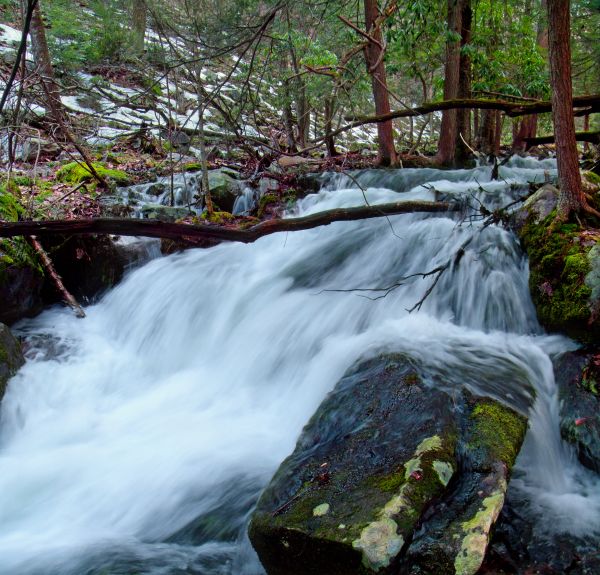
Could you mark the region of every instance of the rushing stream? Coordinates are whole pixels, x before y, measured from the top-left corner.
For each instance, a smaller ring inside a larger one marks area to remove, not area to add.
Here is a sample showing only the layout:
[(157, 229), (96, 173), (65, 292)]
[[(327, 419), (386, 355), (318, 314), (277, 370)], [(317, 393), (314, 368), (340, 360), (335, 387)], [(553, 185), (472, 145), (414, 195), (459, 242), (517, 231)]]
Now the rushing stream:
[[(436, 370), (449, 387), (464, 384), (530, 412), (530, 429), (512, 484), (530, 500), (531, 512), (544, 517), (538, 529), (592, 534), (600, 532), (600, 486), (576, 462), (559, 438), (557, 401), (550, 356), (573, 347), (567, 338), (542, 335), (527, 288), (527, 264), (512, 233), (459, 216), (415, 214), (332, 225), (307, 231), (268, 236), (251, 245), (223, 244), (156, 259), (133, 272), (78, 321), (66, 309), (54, 308), (18, 327), (29, 343), (28, 362), (11, 382), (1, 410), (0, 479), (0, 575), (251, 574), (263, 573), (244, 533), (253, 504), (279, 464), (292, 450), (302, 428), (327, 393), (356, 358), (386, 350), (406, 351)], [(493, 207), (505, 205), (526, 192), (526, 182), (555, 176), (554, 161), (515, 160), (501, 169), (501, 181), (489, 182), (489, 168), (449, 172), (431, 170), (375, 171), (359, 175), (371, 204), (407, 199), (465, 196)], [(297, 212), (305, 214), (335, 207), (365, 204), (363, 192), (346, 176), (329, 177), (322, 191), (299, 202)], [(388, 293), (328, 291), (392, 286), (400, 277), (427, 271), (453, 260), (419, 310), (409, 313), (435, 279), (414, 277)]]

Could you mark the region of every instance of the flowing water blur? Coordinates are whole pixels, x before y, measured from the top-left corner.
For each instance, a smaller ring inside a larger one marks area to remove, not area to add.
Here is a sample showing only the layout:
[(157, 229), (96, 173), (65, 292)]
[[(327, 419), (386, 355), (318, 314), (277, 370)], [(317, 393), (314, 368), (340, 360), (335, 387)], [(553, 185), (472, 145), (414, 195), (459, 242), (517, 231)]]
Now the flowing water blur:
[[(88, 319), (80, 321), (59, 307), (19, 326), (29, 343), (29, 361), (12, 380), (2, 404), (0, 446), (0, 573), (8, 575), (253, 574), (263, 573), (244, 533), (252, 505), (278, 465), (292, 450), (304, 424), (345, 371), (357, 358), (387, 350), (405, 351), (436, 371), (446, 387), (464, 385), (530, 412), (530, 429), (513, 484), (531, 500), (532, 513), (544, 513), (546, 526), (575, 533), (600, 531), (600, 485), (577, 465), (558, 435), (557, 400), (550, 357), (573, 346), (566, 338), (543, 336), (527, 290), (527, 265), (514, 236), (502, 228), (443, 214), (424, 216), (416, 214), (331, 225), (307, 231), (268, 236), (250, 245), (225, 244), (157, 259), (136, 270), (98, 304), (87, 309)], [(504, 205), (527, 192), (527, 182), (555, 176), (555, 162), (517, 159), (501, 169), (501, 181), (489, 182), (489, 168), (448, 172), (432, 170), (375, 171), (358, 174), (370, 204), (399, 200), (467, 197), (492, 207)], [(297, 213), (306, 214), (334, 207), (364, 205), (365, 197), (352, 180), (340, 175), (327, 178), (322, 191), (299, 202)], [(405, 276), (430, 270), (452, 261), (420, 309), (408, 312), (423, 296), (436, 277), (413, 277), (389, 292), (337, 292), (354, 288), (386, 288)]]

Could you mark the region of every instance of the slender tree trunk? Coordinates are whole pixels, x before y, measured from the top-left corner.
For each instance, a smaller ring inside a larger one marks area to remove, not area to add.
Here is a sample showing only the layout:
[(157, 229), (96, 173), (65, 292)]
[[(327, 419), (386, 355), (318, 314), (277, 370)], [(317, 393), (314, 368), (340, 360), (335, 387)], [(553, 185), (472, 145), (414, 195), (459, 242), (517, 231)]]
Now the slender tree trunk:
[(60, 91), (55, 79), (54, 72), (48, 47), (45, 32), (45, 26), (42, 17), (39, 0), (33, 12), (30, 31), (32, 51), (45, 95), (46, 104), (55, 123), (55, 128), (58, 132), (62, 131), (65, 120), (64, 108), (60, 99)]
[[(437, 160), (444, 165), (453, 165), (455, 162), (456, 142), (458, 135), (457, 129), (458, 123), (456, 110), (447, 110), (443, 112), (439, 138)], [(460, 78), (460, 49), (461, 43), (460, 39), (449, 39), (446, 45), (446, 59), (444, 73), (444, 100), (454, 99), (458, 97)], [(462, 0), (447, 0), (447, 19), (449, 31), (460, 35), (462, 28)]]
[[(526, 151), (528, 148), (527, 140), (535, 138), (537, 133), (537, 115), (533, 115), (522, 118), (518, 129), (514, 135), (513, 140), (512, 149), (513, 153)], [(540, 7), (540, 12), (537, 29), (537, 44), (540, 49), (544, 50), (548, 49), (547, 7), (547, 0), (541, 0)]]
[(493, 153), (497, 158), (500, 154), (501, 142), (503, 122), (504, 120), (504, 114), (500, 111), (496, 111), (495, 123), (495, 127), (493, 147)]
[[(471, 98), (471, 59), (467, 51), (463, 51), (463, 48), (471, 42), (471, 33), (472, 17), (471, 0), (462, 0), (461, 35), (461, 46), (459, 72), (458, 98)], [(460, 164), (465, 164), (470, 156), (471, 152), (465, 142), (470, 145), (471, 143), (471, 110), (467, 109), (462, 109), (457, 111), (457, 131), (455, 161)]]
[(33, 11), (30, 29), (31, 42), (32, 50), (42, 86), (45, 96), (45, 100), (54, 124), (54, 135), (59, 134), (73, 145), (82, 157), (87, 168), (94, 177), (102, 186), (107, 187), (105, 179), (99, 175), (94, 167), (93, 162), (89, 154), (69, 128), (68, 118), (60, 98), (60, 90), (55, 78), (45, 33), (45, 28), (41, 12), (40, 2), (38, 1)]
[[(335, 108), (335, 97), (333, 94), (325, 99), (325, 133), (330, 134), (333, 130), (333, 119)], [(335, 145), (335, 141), (333, 136), (328, 136), (325, 141), (328, 155), (330, 157), (334, 157), (338, 155)]]
[(582, 211), (587, 205), (582, 188), (572, 106), (571, 57), (570, 48), (570, 0), (548, 0), (548, 16), (550, 65), (552, 96), (552, 113), (556, 143), (558, 174), (560, 193), (558, 207), (558, 217), (564, 220), (568, 219), (571, 213)]
[(198, 127), (200, 156), (202, 173), (201, 182), (201, 188), (204, 199), (205, 205), (209, 218), (213, 215), (214, 209), (210, 190), (208, 166), (208, 156), (206, 146), (206, 142), (204, 122), (204, 116), (207, 104), (204, 95), (205, 94), (202, 82), (202, 67), (198, 60), (196, 68), (197, 99), (198, 101)]
[[(371, 77), (372, 87), (375, 104), (376, 115), (385, 114), (391, 112), (384, 61), (383, 40), (381, 30), (376, 21), (379, 15), (378, 4), (377, 0), (364, 0), (366, 31), (372, 39), (365, 48), (365, 57), (367, 68)], [(396, 165), (397, 159), (393, 137), (393, 124), (391, 120), (378, 124), (379, 153), (378, 160), (381, 165)]]
[(132, 8), (131, 12), (132, 20), (133, 48), (137, 55), (144, 52), (144, 45), (147, 17), (147, 7), (146, 0), (132, 0)]

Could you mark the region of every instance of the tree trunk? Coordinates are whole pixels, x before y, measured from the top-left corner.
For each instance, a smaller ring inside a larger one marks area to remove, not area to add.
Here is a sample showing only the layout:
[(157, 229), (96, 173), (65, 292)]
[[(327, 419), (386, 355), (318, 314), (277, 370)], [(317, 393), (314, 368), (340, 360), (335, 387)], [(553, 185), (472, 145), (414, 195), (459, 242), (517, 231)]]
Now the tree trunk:
[[(527, 141), (536, 137), (537, 131), (537, 114), (523, 118), (520, 123), (517, 131), (513, 139), (512, 149), (513, 153), (526, 151), (529, 147)], [(547, 6), (547, 0), (541, 0), (540, 7), (540, 12), (537, 30), (537, 46), (543, 50), (548, 50)]]
[(53, 132), (54, 137), (59, 134), (73, 145), (81, 155), (88, 170), (101, 186), (107, 187), (107, 181), (98, 174), (88, 153), (69, 128), (67, 115), (60, 98), (60, 90), (55, 78), (47, 43), (44, 24), (39, 0), (32, 13), (30, 31), (32, 50), (42, 86), (45, 96), (45, 101), (55, 125)]
[(146, 28), (147, 14), (147, 9), (146, 0), (132, 0), (132, 10), (131, 14), (132, 18), (132, 26), (131, 30), (133, 35), (133, 48), (136, 54), (142, 54), (144, 50), (144, 44)]
[[(457, 110), (447, 110), (443, 112), (438, 147), (437, 160), (443, 165), (451, 165), (455, 163), (456, 142), (458, 135)], [(444, 100), (454, 99), (458, 97), (460, 78), (460, 49), (461, 43), (460, 39), (448, 39), (446, 46), (446, 59), (444, 73)], [(447, 16), (448, 30), (453, 33), (460, 34), (462, 30), (462, 0), (447, 0)]]
[(32, 17), (30, 31), (32, 51), (37, 69), (45, 95), (46, 104), (55, 123), (55, 130), (62, 133), (65, 120), (64, 109), (60, 97), (60, 91), (55, 79), (54, 72), (47, 43), (45, 32), (45, 26), (42, 17), (39, 0), (34, 9)]
[[(383, 39), (380, 27), (376, 21), (379, 15), (378, 4), (377, 0), (364, 0), (366, 30), (371, 39), (367, 43), (365, 50), (365, 57), (367, 68), (371, 78), (375, 107), (377, 115), (387, 114), (391, 111), (388, 92), (384, 60)], [(391, 120), (377, 124), (379, 145), (378, 162), (382, 165), (396, 165), (397, 159), (393, 137), (393, 125)]]
[(558, 205), (558, 217), (566, 221), (572, 212), (581, 212), (587, 205), (583, 191), (580, 175), (572, 105), (571, 59), (570, 48), (570, 0), (549, 0), (548, 5), (548, 29), (552, 98), (552, 113), (556, 143), (558, 174), (560, 193)]
[[(471, 0), (462, 0), (461, 35), (461, 46), (459, 72), (458, 98), (471, 98), (471, 59), (468, 53), (462, 49), (471, 42), (471, 33), (472, 17)], [(455, 162), (464, 165), (470, 156), (471, 152), (467, 144), (471, 145), (471, 110), (466, 108), (457, 111), (457, 133), (455, 157)]]
[[(330, 96), (325, 98), (325, 130), (326, 134), (330, 134), (333, 130), (333, 119), (335, 108), (335, 97), (333, 94)], [(338, 155), (338, 153), (335, 147), (335, 141), (333, 136), (328, 136), (325, 141), (327, 150), (328, 156), (332, 158)]]

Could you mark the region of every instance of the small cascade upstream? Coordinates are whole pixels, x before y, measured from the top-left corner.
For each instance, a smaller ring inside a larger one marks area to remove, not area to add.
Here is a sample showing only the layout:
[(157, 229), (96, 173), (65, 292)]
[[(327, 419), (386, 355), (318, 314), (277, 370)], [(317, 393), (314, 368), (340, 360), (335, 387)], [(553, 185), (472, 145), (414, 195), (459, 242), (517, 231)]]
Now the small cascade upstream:
[[(330, 389), (357, 359), (385, 351), (404, 351), (436, 371), (448, 387), (466, 385), (475, 392), (495, 397), (530, 415), (530, 430), (511, 485), (526, 499), (542, 533), (564, 532), (600, 536), (600, 483), (577, 464), (558, 432), (558, 404), (550, 357), (575, 347), (567, 338), (543, 335), (528, 293), (527, 263), (513, 234), (499, 227), (461, 220), (462, 215), (407, 215), (336, 224), (307, 231), (268, 236), (250, 245), (223, 244), (154, 260), (132, 273), (79, 320), (57, 307), (18, 326), (29, 345), (28, 362), (11, 381), (0, 411), (0, 575), (148, 574), (256, 575), (264, 573), (244, 534), (252, 507), (280, 462), (293, 450), (298, 434)], [(501, 169), (501, 180), (490, 183), (489, 167), (446, 172), (434, 170), (371, 171), (355, 174), (370, 204), (413, 199), (468, 198), (492, 208), (505, 205), (527, 192), (527, 181), (543, 181), (557, 174), (553, 160), (514, 159)], [(321, 191), (298, 202), (296, 215), (364, 204), (365, 197), (349, 177), (328, 176)], [(402, 277), (423, 273), (454, 259), (464, 245), (464, 255), (443, 274), (420, 308), (407, 312), (421, 300), (434, 278), (412, 277), (388, 292), (336, 291), (393, 286)]]

